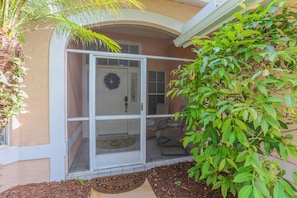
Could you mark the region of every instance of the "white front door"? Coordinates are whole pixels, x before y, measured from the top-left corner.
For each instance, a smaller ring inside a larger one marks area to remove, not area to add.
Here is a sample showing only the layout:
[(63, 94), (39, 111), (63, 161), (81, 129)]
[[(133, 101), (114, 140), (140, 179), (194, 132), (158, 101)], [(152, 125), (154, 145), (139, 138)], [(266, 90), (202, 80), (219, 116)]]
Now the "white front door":
[[(128, 79), (128, 68), (122, 67), (103, 67), (97, 66), (96, 73), (96, 115), (99, 116), (122, 115), (128, 115)], [(128, 134), (128, 120), (101, 120), (97, 122), (96, 136), (102, 135), (123, 134)]]

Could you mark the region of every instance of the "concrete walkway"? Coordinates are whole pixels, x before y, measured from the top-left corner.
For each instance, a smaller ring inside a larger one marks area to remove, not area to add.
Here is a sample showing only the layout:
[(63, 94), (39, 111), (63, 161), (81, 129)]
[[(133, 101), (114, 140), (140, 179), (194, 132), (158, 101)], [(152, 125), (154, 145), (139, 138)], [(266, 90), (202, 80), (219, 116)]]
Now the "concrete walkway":
[(143, 185), (131, 191), (123, 193), (113, 194), (107, 194), (98, 192), (94, 190), (91, 191), (91, 193), (90, 198), (156, 198), (156, 196), (153, 191), (153, 190), (150, 185), (150, 184), (147, 179), (146, 179)]

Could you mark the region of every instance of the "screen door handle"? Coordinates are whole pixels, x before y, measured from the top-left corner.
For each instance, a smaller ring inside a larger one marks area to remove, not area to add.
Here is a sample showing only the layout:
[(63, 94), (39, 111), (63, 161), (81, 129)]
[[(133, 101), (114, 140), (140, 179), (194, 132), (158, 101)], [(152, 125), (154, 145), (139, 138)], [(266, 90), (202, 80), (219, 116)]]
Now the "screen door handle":
[(125, 112), (127, 112), (128, 108), (128, 97), (126, 95), (124, 100), (125, 102)]

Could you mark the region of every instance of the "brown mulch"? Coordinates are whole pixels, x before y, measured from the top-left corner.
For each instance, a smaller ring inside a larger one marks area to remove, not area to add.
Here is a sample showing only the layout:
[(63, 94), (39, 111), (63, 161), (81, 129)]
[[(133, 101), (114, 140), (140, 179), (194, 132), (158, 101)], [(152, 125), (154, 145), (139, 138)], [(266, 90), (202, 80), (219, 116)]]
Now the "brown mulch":
[[(192, 179), (188, 179), (187, 170), (194, 165), (190, 162), (186, 162), (173, 165), (158, 167), (147, 171), (147, 178), (151, 185), (155, 193), (158, 198), (218, 198), (222, 197), (219, 190), (213, 191), (211, 187), (207, 187), (204, 182), (197, 183)], [(30, 184), (14, 187), (8, 190), (1, 193), (0, 196), (2, 198), (32, 198), (36, 197), (41, 198), (87, 198), (89, 195), (91, 189), (90, 180), (86, 181), (76, 180), (66, 180), (68, 181)]]

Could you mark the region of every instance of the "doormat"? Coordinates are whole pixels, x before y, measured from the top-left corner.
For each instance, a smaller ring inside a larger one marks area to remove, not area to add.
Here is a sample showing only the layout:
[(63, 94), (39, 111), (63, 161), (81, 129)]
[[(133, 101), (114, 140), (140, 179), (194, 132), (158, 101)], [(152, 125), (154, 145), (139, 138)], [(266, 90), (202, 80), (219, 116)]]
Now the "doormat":
[(136, 137), (132, 136), (128, 137), (119, 138), (109, 139), (101, 139), (96, 141), (96, 147), (103, 149), (116, 149), (128, 147), (132, 145), (136, 142)]
[(113, 194), (127, 192), (137, 188), (144, 184), (146, 178), (145, 173), (146, 172), (135, 172), (137, 173), (124, 174), (104, 177), (92, 179), (90, 182), (92, 188), (96, 191), (103, 193)]

